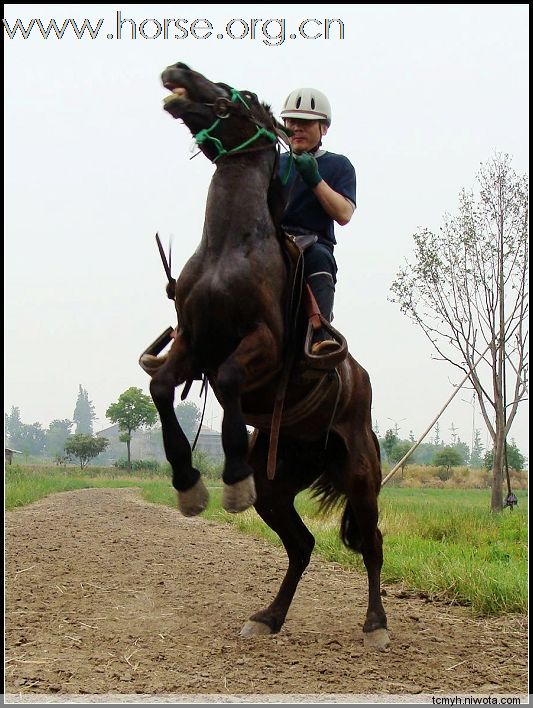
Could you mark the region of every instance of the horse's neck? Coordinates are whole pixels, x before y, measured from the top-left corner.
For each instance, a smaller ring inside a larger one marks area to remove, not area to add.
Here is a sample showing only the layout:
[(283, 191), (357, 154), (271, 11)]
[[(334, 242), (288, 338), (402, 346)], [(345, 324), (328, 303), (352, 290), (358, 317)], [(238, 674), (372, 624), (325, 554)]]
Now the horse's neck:
[(256, 237), (262, 242), (269, 236), (275, 237), (275, 230), (268, 204), (268, 191), (274, 167), (272, 156), (260, 154), (253, 159), (249, 156), (227, 158), (219, 164), (210, 184), (207, 201), (204, 233), (209, 234), (209, 247), (226, 246), (233, 241), (237, 244), (241, 243), (244, 235), (247, 239)]
[(253, 194), (254, 202), (248, 207), (260, 209), (267, 201), (268, 189), (273, 176), (274, 164), (275, 157), (271, 150), (252, 154), (246, 154), (227, 157), (218, 164), (210, 186), (218, 188), (223, 199), (228, 192), (235, 195), (237, 201), (239, 201), (239, 194)]

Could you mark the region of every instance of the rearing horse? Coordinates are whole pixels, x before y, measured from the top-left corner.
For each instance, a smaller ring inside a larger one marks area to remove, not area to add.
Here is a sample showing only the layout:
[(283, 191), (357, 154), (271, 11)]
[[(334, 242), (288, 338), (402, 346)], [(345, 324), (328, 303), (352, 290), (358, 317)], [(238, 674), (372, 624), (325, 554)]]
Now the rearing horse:
[[(368, 374), (349, 354), (334, 373), (310, 380), (300, 373), (297, 362), (286, 369), (287, 340), (286, 305), (291, 283), (278, 226), (283, 207), (278, 170), (277, 136), (278, 126), (269, 109), (250, 92), (238, 92), (223, 83), (214, 83), (180, 62), (162, 71), (162, 84), (171, 92), (164, 107), (174, 118), (180, 118), (193, 134), (202, 152), (217, 166), (209, 188), (202, 240), (172, 288), (179, 323), (169, 353), (159, 356), (144, 354), (139, 363), (152, 376), (150, 391), (160, 416), (165, 450), (171, 467), (180, 510), (186, 515), (197, 515), (207, 506), (208, 494), (198, 470), (192, 466), (191, 447), (176, 418), (173, 407), (175, 387), (206, 375), (223, 409), (222, 440), (225, 454), (223, 506), (227, 511), (240, 512), (253, 504), (260, 517), (280, 536), (289, 557), (289, 566), (277, 596), (269, 606), (253, 615), (243, 626), (242, 635), (271, 634), (281, 629), (300, 578), (309, 562), (315, 540), (294, 508), (295, 494), (311, 486), (323, 509), (345, 502), (340, 534), (345, 545), (362, 553), (368, 576), (369, 602), (363, 629), (366, 646), (383, 650), (389, 644), (387, 621), (380, 594), (380, 573), (383, 560), (377, 501), (381, 480), (379, 447), (371, 425), (371, 389)], [(266, 474), (272, 412), (279, 397), (280, 383), (289, 371), (278, 445), (276, 474), (272, 480)], [(253, 445), (249, 445), (246, 423), (256, 428)]]

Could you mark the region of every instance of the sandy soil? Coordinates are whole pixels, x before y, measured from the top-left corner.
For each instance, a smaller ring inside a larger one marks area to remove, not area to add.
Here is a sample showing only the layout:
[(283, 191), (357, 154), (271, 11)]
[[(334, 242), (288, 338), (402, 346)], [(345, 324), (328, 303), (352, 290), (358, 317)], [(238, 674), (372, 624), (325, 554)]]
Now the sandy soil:
[(238, 636), (247, 617), (266, 605), (277, 589), (287, 563), (283, 549), (238, 533), (235, 529), (198, 518), (186, 519), (175, 510), (142, 502), (137, 489), (67, 491), (6, 514), (6, 619), (7, 695), (48, 694), (137, 694), (265, 694), (525, 694), (527, 683), (527, 643), (525, 618), (516, 616), (489, 620), (475, 619), (467, 608), (450, 607), (408, 593), (396, 586), (383, 586), (393, 646), (387, 653), (364, 652), (361, 631), (366, 604), (366, 578), (314, 556), (297, 592), (286, 623), (279, 635), (250, 639)]

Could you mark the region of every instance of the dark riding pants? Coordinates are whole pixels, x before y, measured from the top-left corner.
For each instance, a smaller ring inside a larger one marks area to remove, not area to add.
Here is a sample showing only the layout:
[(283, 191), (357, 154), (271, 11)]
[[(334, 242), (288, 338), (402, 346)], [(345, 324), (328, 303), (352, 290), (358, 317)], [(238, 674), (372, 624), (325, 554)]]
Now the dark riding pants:
[(324, 244), (317, 242), (308, 248), (304, 254), (304, 275), (311, 289), (316, 300), (321, 313), (325, 319), (331, 322), (333, 318), (333, 308), (337, 268), (332, 249)]

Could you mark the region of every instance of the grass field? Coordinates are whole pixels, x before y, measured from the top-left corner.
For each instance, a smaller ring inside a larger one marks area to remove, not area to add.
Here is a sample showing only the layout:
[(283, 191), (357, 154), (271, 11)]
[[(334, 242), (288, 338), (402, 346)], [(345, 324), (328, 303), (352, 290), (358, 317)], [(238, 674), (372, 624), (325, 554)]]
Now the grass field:
[[(490, 490), (385, 488), (380, 497), (380, 527), (384, 536), (384, 552), (383, 581), (400, 583), (407, 589), (423, 592), (446, 601), (468, 605), (478, 615), (494, 615), (527, 611), (527, 490), (518, 490), (519, 507), (499, 515), (489, 513)], [(135, 477), (109, 469), (88, 468), (82, 471), (74, 468), (12, 466), (6, 469), (6, 509), (13, 509), (55, 492), (92, 487), (137, 486), (147, 501), (175, 507), (175, 494), (169, 479), (158, 474), (136, 473)], [(316, 540), (315, 552), (324, 558), (365, 572), (361, 557), (344, 548), (339, 539), (339, 511), (324, 517), (318, 516), (316, 504), (303, 492), (297, 499), (297, 507)], [(253, 509), (238, 515), (227, 514), (221, 507), (222, 488), (212, 487), (209, 507), (202, 516), (216, 521), (230, 523), (242, 531), (280, 543), (279, 539), (262, 521)]]

